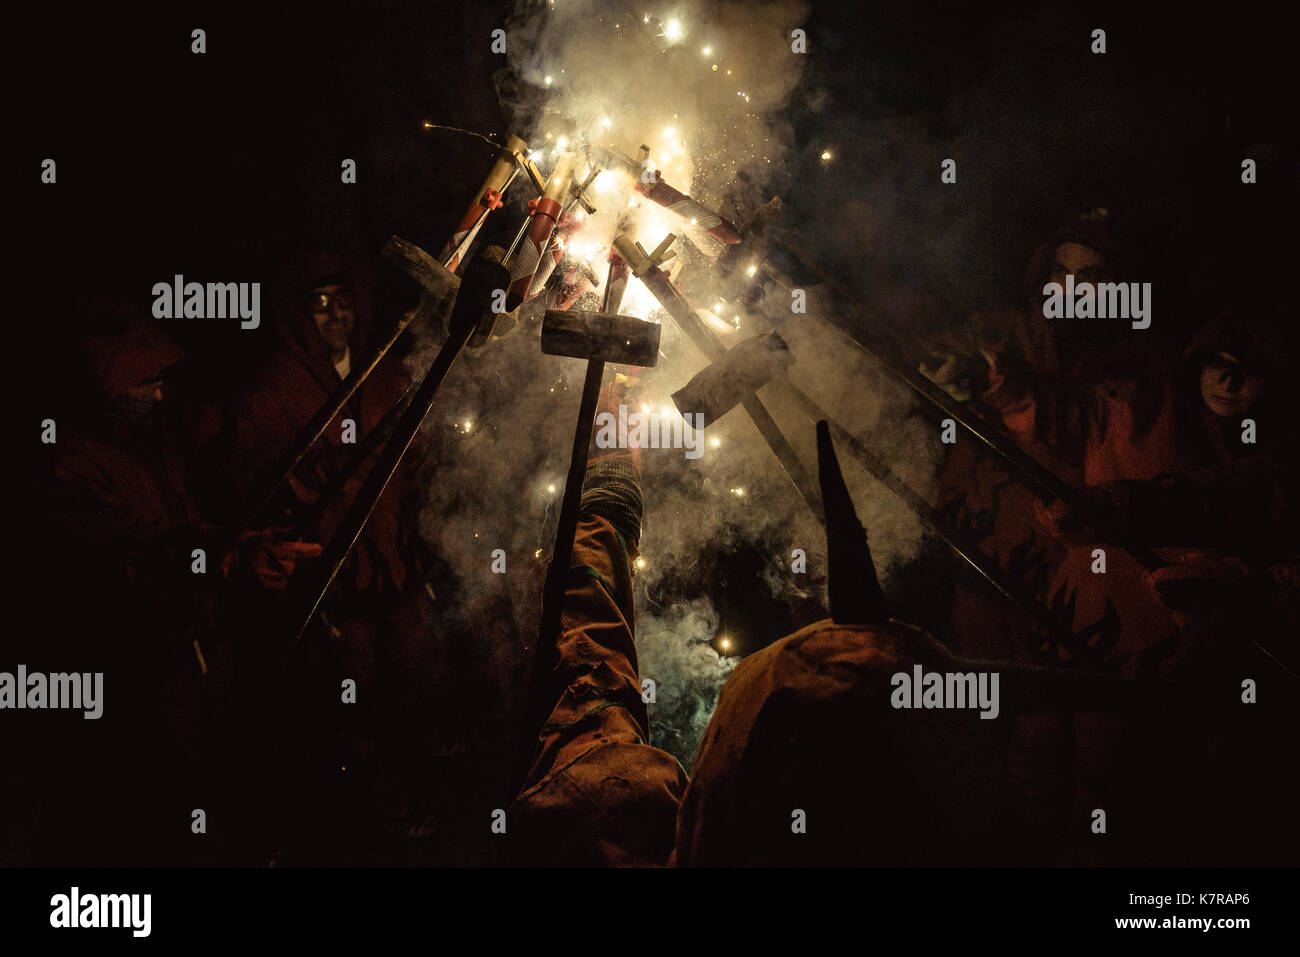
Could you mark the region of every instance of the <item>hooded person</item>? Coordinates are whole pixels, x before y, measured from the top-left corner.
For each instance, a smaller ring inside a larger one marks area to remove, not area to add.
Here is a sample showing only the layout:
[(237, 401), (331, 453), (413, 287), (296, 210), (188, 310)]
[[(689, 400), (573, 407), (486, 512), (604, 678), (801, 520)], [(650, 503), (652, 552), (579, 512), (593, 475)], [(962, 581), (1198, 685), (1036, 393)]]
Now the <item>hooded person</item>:
[[(1074, 277), (1076, 286), (1128, 280), (1132, 256), (1103, 209), (1080, 218), (1052, 235), (1034, 253), (1026, 273), (1026, 308), (979, 316), (968, 326), (968, 351), (984, 357), (975, 404), (1025, 451), (1067, 485), (1082, 487), (1120, 479), (1145, 479), (1197, 464), (1203, 450), (1189, 440), (1185, 407), (1179, 402), (1174, 366), (1162, 357), (1150, 330), (1131, 330), (1129, 323), (1092, 319), (1045, 319), (1043, 307), (1045, 284)], [(936, 504), (942, 512), (1009, 575), (1044, 596), (1052, 594), (1051, 581), (1068, 547), (1033, 518), (1039, 500), (1018, 475), (959, 437), (939, 478)], [(957, 646), (969, 653), (1019, 660), (1059, 661), (1062, 649), (1039, 643), (1031, 622), (990, 594), (961, 586), (954, 591), (953, 624)], [(1141, 624), (1153, 644), (1169, 630), (1158, 620)], [(1105, 627), (1099, 616), (1086, 621), (1084, 627)]]
[[(813, 624), (744, 659), (726, 682), (701, 743), (679, 816), (674, 862), (677, 866), (1060, 865), (1085, 859), (1146, 864), (1216, 860), (1197, 843), (1206, 830), (1200, 811), (1209, 780), (1198, 761), (1183, 760), (1203, 743), (1206, 706), (1194, 689), (956, 656), (929, 634), (889, 616), (863, 531), (844, 485), (825, 423), (818, 423), (819, 456), (827, 528), (830, 619)], [(1026, 755), (1013, 714), (1123, 714), (1149, 738), (1163, 733), (1164, 753), (1117, 766), (1103, 787), (1104, 804), (1091, 804), (1072, 787), (1075, 758), (1068, 737), (1058, 748)], [(1097, 836), (1097, 806), (1124, 823), (1103, 839)], [(1025, 786), (1033, 778), (1056, 781), (1048, 791)], [(1211, 831), (1232, 833), (1238, 822), (1226, 820)]]
[(1300, 442), (1282, 391), (1294, 370), (1295, 336), (1279, 311), (1266, 309), (1228, 310), (1205, 325), (1185, 347), (1180, 375), (1180, 393), (1190, 409), (1191, 441), (1198, 443), (1204, 465), (1154, 476), (1107, 481), (1084, 490), (1085, 511), (1058, 503), (1039, 511), (1043, 524), (1077, 547), (1113, 542), (1118, 538), (1156, 549), (1169, 564), (1140, 576), (1170, 610), (1177, 624), (1204, 645), (1233, 644), (1243, 631), (1262, 636), (1280, 635), (1296, 614), (1291, 599), (1300, 520), (1294, 493), (1300, 473)]
[(48, 811), (59, 835), (42, 834), (41, 863), (178, 864), (195, 851), (186, 828), (170, 826), (190, 813), (181, 791), (194, 784), (212, 731), (220, 722), (220, 697), (230, 675), (227, 644), (218, 640), (227, 582), (255, 588), (275, 587), (277, 576), (315, 548), (297, 543), (272, 543), (252, 532), (228, 555), (211, 554), (214, 531), (194, 490), (192, 437), (180, 424), (193, 403), (178, 391), (186, 353), (152, 321), (135, 312), (130, 302), (98, 302), (111, 329), (85, 337), (80, 344), (93, 387), (76, 418), (60, 419), (48, 477), (39, 492), (46, 559), (33, 563), (38, 569), (58, 568), (75, 555), (75, 576), (41, 576), (36, 587), (52, 590), (45, 600), (32, 593), (30, 600), (49, 609), (49, 627), (24, 660), (33, 671), (101, 673), (109, 694), (90, 746), (83, 749), (84, 734), (67, 747), (49, 750), (85, 777), (70, 785), (68, 794), (81, 794), (88, 780), (96, 789), (96, 801)]
[[(274, 327), (276, 347), (242, 400), (237, 413), (234, 468), (237, 484), (246, 492), (269, 473), (355, 365), (365, 362), (376, 338), (373, 273), (335, 254), (310, 250), (284, 270), (276, 285)], [(358, 460), (358, 451), (410, 385), (397, 354), (389, 352), (364, 381), (281, 486), (263, 513), (266, 522), (317, 542), (329, 542), (360, 487), (379, 449), (372, 445), (364, 462)], [(395, 612), (412, 577), (415, 552), (413, 498), (408, 463), (393, 476), (376, 504), (331, 593), (330, 618), (351, 622), (351, 628), (338, 627), (353, 648), (352, 675), (368, 675), (373, 667), (373, 622)]]

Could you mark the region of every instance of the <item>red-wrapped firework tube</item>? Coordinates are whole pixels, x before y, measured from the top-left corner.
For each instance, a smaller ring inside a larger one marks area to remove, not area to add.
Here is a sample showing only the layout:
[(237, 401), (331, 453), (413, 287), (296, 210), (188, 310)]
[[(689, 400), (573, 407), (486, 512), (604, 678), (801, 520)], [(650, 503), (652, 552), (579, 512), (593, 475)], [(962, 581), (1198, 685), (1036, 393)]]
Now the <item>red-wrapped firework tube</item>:
[(517, 170), (515, 153), (524, 154), (527, 150), (527, 144), (518, 137), (510, 136), (505, 147), (499, 153), (489, 173), (478, 190), (448, 243), (444, 247), (438, 259), (453, 273), (458, 267), (463, 257), (459, 250), (463, 246), (468, 249), (467, 235), (470, 243), (492, 210), (501, 207), (502, 201), (501, 196)]
[(562, 311), (571, 309), (584, 294), (595, 286), (599, 279), (591, 268), (584, 263), (578, 263), (566, 270), (565, 278), (555, 296), (555, 303), (551, 308)]
[(636, 191), (644, 195), (652, 201), (676, 214), (726, 244), (740, 243), (740, 234), (733, 224), (663, 181), (657, 169), (654, 173), (655, 183), (648, 186), (638, 178), (636, 184)]
[(626, 261), (616, 252), (611, 249), (608, 259), (610, 267), (607, 283), (606, 304), (602, 311), (615, 313), (619, 311), (627, 286), (629, 275), (629, 271)]
[(553, 273), (556, 266), (561, 262), (572, 234), (582, 227), (582, 220), (572, 214), (567, 214), (562, 217), (559, 226), (544, 254), (526, 298), (530, 301), (540, 294)]
[(568, 191), (574, 159), (573, 153), (566, 153), (560, 157), (547, 182), (543, 196), (529, 203), (531, 220), (526, 233), (519, 243), (509, 264), (511, 283), (506, 300), (506, 311), (513, 311), (525, 300), (531, 287), (545, 248), (562, 213), (563, 203)]

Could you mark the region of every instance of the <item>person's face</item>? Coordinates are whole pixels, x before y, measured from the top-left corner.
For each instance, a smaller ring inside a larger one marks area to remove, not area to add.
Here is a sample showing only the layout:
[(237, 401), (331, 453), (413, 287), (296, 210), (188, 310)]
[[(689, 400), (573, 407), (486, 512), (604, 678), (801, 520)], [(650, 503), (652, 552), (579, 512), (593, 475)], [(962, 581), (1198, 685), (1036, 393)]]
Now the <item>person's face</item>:
[(1058, 246), (1053, 257), (1051, 281), (1064, 286), (1067, 275), (1073, 275), (1076, 291), (1082, 285), (1110, 281), (1110, 272), (1109, 265), (1101, 254), (1092, 248), (1080, 244), (1067, 242)]
[(1262, 377), (1245, 373), (1236, 357), (1226, 352), (1219, 352), (1202, 366), (1200, 381), (1202, 398), (1206, 405), (1217, 417), (1229, 417), (1241, 415), (1253, 406), (1263, 389), (1264, 381)]
[(335, 354), (341, 353), (347, 349), (354, 324), (353, 299), (351, 290), (342, 285), (328, 285), (312, 290), (309, 300), (309, 307), (319, 333), (331, 352)]

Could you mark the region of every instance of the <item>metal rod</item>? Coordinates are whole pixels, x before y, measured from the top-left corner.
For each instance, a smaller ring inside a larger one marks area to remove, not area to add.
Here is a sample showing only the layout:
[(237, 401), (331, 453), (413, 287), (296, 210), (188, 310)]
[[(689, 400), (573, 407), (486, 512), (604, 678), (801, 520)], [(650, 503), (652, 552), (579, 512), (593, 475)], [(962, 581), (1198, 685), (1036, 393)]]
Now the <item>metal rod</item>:
[(502, 287), (505, 271), (500, 265), (476, 257), (468, 268), (449, 321), (449, 335), (397, 425), (394, 434), (374, 465), (321, 558), (306, 588), (307, 611), (299, 620), (293, 641), (285, 660), (290, 657), (370, 516), (433, 404), (438, 390), (474, 329), (481, 311), (487, 306), (493, 289)]
[(300, 463), (328, 426), (416, 319), (424, 319), (432, 310), (434, 304), (426, 298), (418, 309), (398, 322), (388, 337), (370, 356), (365, 363), (353, 369), (348, 377), (342, 380), (323, 405), (300, 431), (293, 442), (262, 481), (254, 486), (238, 524), (230, 528), (228, 536), (232, 542), (242, 531), (250, 526), (280, 486)]

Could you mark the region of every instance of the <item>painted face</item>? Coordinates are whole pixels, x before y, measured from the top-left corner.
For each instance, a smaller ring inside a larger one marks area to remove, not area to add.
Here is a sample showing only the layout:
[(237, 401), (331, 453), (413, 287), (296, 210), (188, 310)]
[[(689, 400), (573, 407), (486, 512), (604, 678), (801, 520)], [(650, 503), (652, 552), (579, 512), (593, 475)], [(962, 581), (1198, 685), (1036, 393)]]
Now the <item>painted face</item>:
[(1090, 247), (1075, 243), (1069, 242), (1060, 244), (1056, 249), (1053, 258), (1051, 281), (1064, 286), (1066, 275), (1073, 275), (1076, 291), (1082, 285), (1110, 281), (1110, 268), (1102, 254)]
[(309, 295), (308, 306), (319, 333), (333, 355), (340, 355), (347, 350), (355, 319), (353, 308), (353, 294), (346, 286), (336, 284), (315, 288)]
[(1200, 380), (1201, 395), (1206, 405), (1218, 417), (1229, 417), (1241, 415), (1252, 407), (1258, 399), (1264, 387), (1263, 377), (1244, 372), (1237, 357), (1225, 352), (1219, 352), (1202, 366)]

